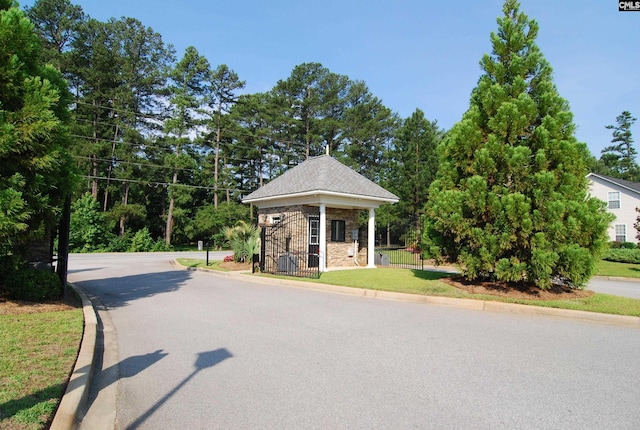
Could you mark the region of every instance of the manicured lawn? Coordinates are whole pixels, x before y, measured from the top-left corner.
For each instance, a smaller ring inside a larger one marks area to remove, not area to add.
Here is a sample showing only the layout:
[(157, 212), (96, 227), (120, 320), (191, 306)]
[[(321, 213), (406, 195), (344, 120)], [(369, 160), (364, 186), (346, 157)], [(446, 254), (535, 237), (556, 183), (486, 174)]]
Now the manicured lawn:
[(636, 264), (623, 263), (607, 261), (602, 260), (598, 263), (596, 267), (596, 271), (595, 275), (600, 276), (624, 277), (633, 278), (640, 278), (640, 265)]
[[(319, 279), (311, 279), (274, 276), (278, 278), (293, 279), (309, 282), (385, 291), (447, 297), (497, 301), (557, 308), (623, 315), (640, 316), (640, 300), (596, 293), (589, 297), (576, 299), (551, 301), (516, 299), (500, 297), (491, 295), (471, 294), (445, 283), (439, 280), (450, 275), (442, 272), (389, 268), (380, 268), (375, 270), (341, 270), (322, 273)], [(204, 261), (192, 259), (178, 259), (181, 264), (192, 267), (204, 267)], [(607, 276), (621, 276), (618, 268), (617, 274)], [(614, 263), (615, 267), (622, 263)], [(599, 271), (604, 276), (605, 271)], [(273, 277), (273, 275), (258, 275)], [(629, 267), (630, 272), (636, 273)], [(602, 267), (609, 266), (605, 263)], [(209, 268), (215, 268), (210, 264)]]
[(72, 310), (26, 314), (0, 315), (0, 428), (16, 430), (46, 428), (62, 396), (69, 376), (75, 362), (83, 330), (83, 319), (82, 308)]
[(438, 296), (487, 300), (559, 308), (621, 315), (640, 316), (640, 300), (596, 293), (589, 297), (577, 299), (550, 301), (518, 299), (505, 298), (491, 295), (471, 294), (445, 283), (439, 280), (449, 275), (437, 272), (404, 269), (386, 268), (381, 268), (373, 270), (350, 270), (327, 272), (321, 274), (320, 279), (308, 281), (321, 283), (378, 290)]

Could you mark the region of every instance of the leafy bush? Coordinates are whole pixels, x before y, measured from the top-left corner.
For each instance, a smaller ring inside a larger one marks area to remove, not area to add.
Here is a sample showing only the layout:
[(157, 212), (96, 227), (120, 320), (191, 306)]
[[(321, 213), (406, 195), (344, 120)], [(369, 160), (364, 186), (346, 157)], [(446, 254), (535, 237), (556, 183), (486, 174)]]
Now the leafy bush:
[(127, 252), (131, 246), (132, 241), (132, 237), (130, 233), (126, 232), (123, 236), (114, 236), (110, 241), (107, 248), (108, 252)]
[(58, 299), (62, 297), (63, 291), (61, 284), (57, 275), (49, 270), (28, 269), (24, 269), (15, 272), (8, 276), (5, 282), (5, 288), (11, 299), (24, 300), (35, 302)]
[(640, 249), (614, 248), (606, 251), (603, 256), (603, 260), (626, 263), (640, 264)]
[(111, 227), (107, 221), (103, 212), (101, 212), (99, 203), (95, 200), (91, 194), (87, 193), (72, 204), (70, 224), (69, 247), (71, 252), (90, 252), (100, 250), (106, 250), (112, 236), (110, 233)]
[(216, 209), (213, 205), (208, 205), (198, 209), (195, 216), (191, 222), (189, 230), (191, 239), (208, 241), (212, 248), (220, 249), (226, 244), (226, 240), (224, 232), (227, 227), (235, 225), (240, 221), (246, 221), (250, 219), (249, 207), (243, 204), (234, 202), (221, 202)]
[(12, 254), (6, 255), (0, 255), (0, 285), (4, 284), (5, 279), (18, 270), (23, 267), (26, 267), (26, 262), (20, 257), (16, 255)]
[(149, 252), (153, 250), (155, 243), (147, 227), (144, 228), (136, 232), (131, 241), (129, 249), (130, 252)]
[(151, 251), (156, 252), (166, 252), (173, 251), (174, 247), (170, 244), (167, 244), (166, 241), (161, 238), (158, 238), (154, 244), (151, 250)]
[(635, 243), (631, 242), (622, 242), (614, 241), (609, 243), (610, 247), (610, 248), (617, 249), (623, 248), (624, 249), (634, 249), (637, 247)]

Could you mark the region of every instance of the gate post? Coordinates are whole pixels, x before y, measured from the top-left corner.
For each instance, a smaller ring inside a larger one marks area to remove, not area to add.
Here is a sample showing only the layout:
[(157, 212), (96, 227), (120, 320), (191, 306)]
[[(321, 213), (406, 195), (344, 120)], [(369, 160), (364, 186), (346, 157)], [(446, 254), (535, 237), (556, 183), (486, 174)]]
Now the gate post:
[(260, 235), (261, 245), (260, 256), (259, 267), (261, 272), (265, 272), (265, 264), (266, 248), (265, 244), (266, 240), (266, 227), (262, 225)]

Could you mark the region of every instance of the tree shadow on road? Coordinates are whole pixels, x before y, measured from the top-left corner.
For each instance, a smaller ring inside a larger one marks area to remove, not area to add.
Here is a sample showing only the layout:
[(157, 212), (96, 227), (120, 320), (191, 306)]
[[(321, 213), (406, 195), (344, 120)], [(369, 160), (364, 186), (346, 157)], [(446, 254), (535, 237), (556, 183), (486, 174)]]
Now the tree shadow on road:
[(132, 423), (125, 428), (128, 430), (132, 430), (137, 428), (143, 423), (157, 410), (172, 397), (194, 377), (202, 370), (212, 367), (229, 358), (234, 356), (225, 348), (217, 348), (219, 349), (198, 353), (194, 365), (194, 370), (181, 382), (159, 400), (143, 414)]
[(92, 295), (99, 296), (102, 303), (106, 308), (114, 308), (124, 306), (135, 300), (154, 296), (158, 294), (170, 292), (178, 290), (193, 275), (188, 271), (178, 270), (153, 273), (133, 275), (92, 280), (86, 280), (75, 282)]

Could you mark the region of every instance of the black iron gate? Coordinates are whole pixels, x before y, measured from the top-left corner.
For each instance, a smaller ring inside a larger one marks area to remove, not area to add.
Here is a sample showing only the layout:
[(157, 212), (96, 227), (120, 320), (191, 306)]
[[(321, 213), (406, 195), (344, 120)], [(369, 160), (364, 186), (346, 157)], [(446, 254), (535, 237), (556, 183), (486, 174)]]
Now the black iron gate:
[(418, 217), (412, 217), (392, 225), (388, 225), (382, 228), (378, 228), (376, 232), (376, 243), (374, 260), (377, 266), (385, 266), (407, 268), (424, 270), (424, 257), (421, 246), (422, 224), (423, 226), (422, 218)]
[(261, 272), (265, 273), (285, 275), (300, 277), (319, 277), (319, 214), (296, 212), (281, 215), (279, 219), (271, 225), (261, 227), (261, 244), (260, 267)]

